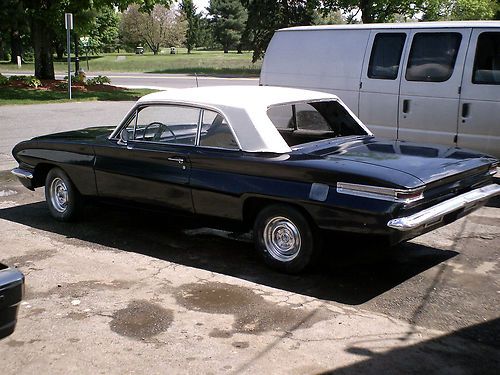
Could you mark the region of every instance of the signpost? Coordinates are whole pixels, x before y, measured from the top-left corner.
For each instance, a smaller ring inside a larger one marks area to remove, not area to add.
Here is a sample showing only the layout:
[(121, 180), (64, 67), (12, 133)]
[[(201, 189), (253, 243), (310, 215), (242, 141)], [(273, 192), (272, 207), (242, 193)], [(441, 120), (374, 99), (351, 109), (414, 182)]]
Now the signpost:
[(67, 52), (68, 74), (68, 92), (70, 101), (72, 99), (71, 84), (71, 49), (70, 36), (70, 32), (73, 28), (73, 17), (72, 13), (65, 13), (65, 25), (67, 37)]

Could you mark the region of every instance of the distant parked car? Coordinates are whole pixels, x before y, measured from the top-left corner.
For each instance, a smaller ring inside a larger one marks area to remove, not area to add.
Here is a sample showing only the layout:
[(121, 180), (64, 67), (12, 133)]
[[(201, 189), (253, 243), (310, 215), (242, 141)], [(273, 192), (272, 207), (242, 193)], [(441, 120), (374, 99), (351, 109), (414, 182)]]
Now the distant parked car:
[(144, 54), (144, 47), (140, 46), (138, 46), (137, 48), (136, 46), (135, 53), (136, 54)]
[(7, 266), (0, 263), (0, 339), (8, 336), (14, 332), (17, 321), (18, 309), (24, 294), (24, 277), (22, 273), (15, 269), (7, 267)]
[[(496, 172), (497, 161), (494, 157), (461, 149), (377, 139), (334, 94), (275, 87), (205, 87), (154, 93), (141, 98), (117, 128), (93, 128), (39, 137), (16, 145), (13, 154), (20, 166), (12, 171), (30, 189), (45, 185), (46, 198), (50, 212), (57, 220), (66, 221), (74, 219), (82, 205), (82, 196), (91, 196), (109, 200), (123, 200), (141, 205), (168, 208), (191, 216), (210, 217), (239, 223), (246, 228), (253, 228), (256, 247), (268, 265), (289, 272), (299, 272), (314, 260), (320, 250), (323, 230), (383, 235), (393, 243), (404, 241), (449, 223), (483, 205), (490, 197), (500, 194), (500, 186), (492, 183), (492, 174)], [(331, 244), (336, 251), (343, 251), (338, 244)]]

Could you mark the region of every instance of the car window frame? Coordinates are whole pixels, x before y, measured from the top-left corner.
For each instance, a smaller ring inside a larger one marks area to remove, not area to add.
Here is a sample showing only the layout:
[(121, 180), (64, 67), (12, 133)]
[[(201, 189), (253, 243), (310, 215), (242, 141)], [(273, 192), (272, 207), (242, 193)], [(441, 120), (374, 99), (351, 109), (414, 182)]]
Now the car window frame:
[[(192, 147), (197, 147), (205, 149), (214, 149), (240, 152), (242, 149), (239, 141), (230, 122), (225, 114), (217, 108), (211, 106), (199, 105), (192, 103), (168, 102), (169, 103), (161, 102), (149, 102), (147, 103), (138, 103), (132, 108), (119, 126), (115, 130), (109, 138), (109, 139), (119, 141), (120, 139), (120, 134), (123, 129), (130, 125), (131, 121), (135, 120), (133, 135), (135, 139), (135, 131), (137, 124), (137, 117), (139, 110), (144, 107), (155, 106), (173, 106), (193, 108), (200, 111), (198, 117), (196, 137), (194, 145), (162, 142), (145, 140), (138, 140), (132, 139), (127, 142), (136, 142), (140, 144), (157, 144), (169, 146)], [(228, 148), (209, 146), (204, 146), (200, 145), (200, 139), (203, 114), (205, 110), (213, 111), (222, 116), (226, 122), (236, 143), (238, 148)]]

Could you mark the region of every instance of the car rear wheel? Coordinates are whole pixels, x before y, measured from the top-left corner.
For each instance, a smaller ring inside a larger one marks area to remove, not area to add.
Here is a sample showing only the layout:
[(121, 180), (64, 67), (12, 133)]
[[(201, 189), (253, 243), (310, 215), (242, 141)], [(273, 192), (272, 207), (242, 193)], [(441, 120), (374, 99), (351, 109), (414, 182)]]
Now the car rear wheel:
[(45, 183), (45, 194), (46, 200), (50, 213), (56, 220), (63, 221), (71, 221), (77, 218), (81, 210), (82, 198), (65, 172), (59, 168), (52, 168), (47, 175)]
[(291, 206), (278, 204), (266, 207), (258, 214), (254, 224), (254, 240), (257, 251), (259, 252), (266, 264), (278, 270), (290, 273), (297, 273), (303, 270), (312, 264), (317, 257), (320, 245), (320, 239), (315, 230), (301, 212)]

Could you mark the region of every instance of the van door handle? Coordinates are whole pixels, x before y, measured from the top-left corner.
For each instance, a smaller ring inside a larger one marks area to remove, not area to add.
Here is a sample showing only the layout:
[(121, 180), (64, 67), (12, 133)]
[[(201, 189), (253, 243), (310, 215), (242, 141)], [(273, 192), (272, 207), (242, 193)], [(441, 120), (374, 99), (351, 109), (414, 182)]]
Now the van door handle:
[(403, 107), (402, 112), (406, 114), (409, 112), (410, 108), (410, 101), (409, 99), (405, 99), (404, 101), (403, 99)]
[(462, 118), (468, 118), (470, 114), (470, 103), (463, 103), (462, 106)]

